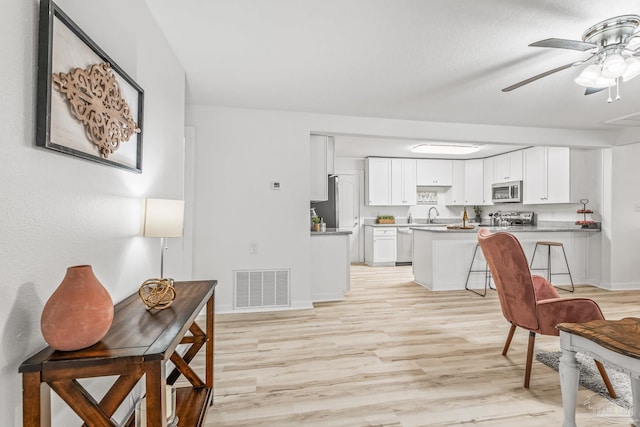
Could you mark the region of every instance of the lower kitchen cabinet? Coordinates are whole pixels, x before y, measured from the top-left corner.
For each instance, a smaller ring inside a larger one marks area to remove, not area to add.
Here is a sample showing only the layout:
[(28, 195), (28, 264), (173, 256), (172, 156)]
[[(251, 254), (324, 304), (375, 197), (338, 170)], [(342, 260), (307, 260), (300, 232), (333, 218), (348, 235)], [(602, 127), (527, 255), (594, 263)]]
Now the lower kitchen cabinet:
[(391, 266), (395, 265), (397, 257), (397, 231), (396, 227), (383, 227), (365, 226), (365, 264), (372, 266)]
[(313, 302), (330, 301), (344, 300), (344, 293), (350, 289), (350, 247), (351, 232), (331, 233), (319, 233), (311, 233), (311, 298)]
[[(414, 253), (413, 270), (416, 282), (432, 291), (451, 290), (463, 290), (477, 243), (477, 229), (466, 232), (434, 232), (427, 229), (422, 230), (414, 229), (413, 248)], [(515, 235), (520, 242), (528, 260), (530, 261), (537, 241), (553, 241), (562, 242), (565, 248), (568, 262), (574, 283), (578, 284), (589, 283), (600, 284), (601, 272), (599, 261), (601, 234), (597, 230), (549, 231), (535, 231), (521, 232), (505, 229)], [(552, 251), (552, 266), (555, 273), (566, 271), (564, 258), (561, 251)], [(469, 287), (480, 289), (484, 287), (484, 273), (469, 275)], [(539, 248), (535, 260), (534, 268), (546, 268), (546, 255)], [(570, 283), (569, 275), (554, 275), (551, 282), (555, 285), (565, 286)], [(484, 268), (484, 259), (481, 254), (476, 253), (474, 268), (479, 270)], [(546, 276), (546, 270), (532, 270), (533, 274)], [(501, 231), (500, 227), (492, 231)]]

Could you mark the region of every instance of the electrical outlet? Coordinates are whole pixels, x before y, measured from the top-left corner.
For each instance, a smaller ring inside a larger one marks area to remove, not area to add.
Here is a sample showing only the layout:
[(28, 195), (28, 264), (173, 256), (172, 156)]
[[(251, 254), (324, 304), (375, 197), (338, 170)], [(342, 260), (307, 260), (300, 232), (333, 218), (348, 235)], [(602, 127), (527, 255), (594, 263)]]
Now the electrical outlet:
[(257, 254), (258, 252), (258, 246), (257, 242), (253, 241), (250, 244), (250, 251), (249, 249), (250, 254)]

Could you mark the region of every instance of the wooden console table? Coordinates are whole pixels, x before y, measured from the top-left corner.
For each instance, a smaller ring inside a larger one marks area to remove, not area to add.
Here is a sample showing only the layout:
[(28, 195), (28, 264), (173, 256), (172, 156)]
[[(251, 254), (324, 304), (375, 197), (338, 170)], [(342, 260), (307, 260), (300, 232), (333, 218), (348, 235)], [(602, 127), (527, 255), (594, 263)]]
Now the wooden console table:
[(632, 424), (640, 427), (640, 318), (625, 318), (620, 320), (609, 321), (605, 320), (597, 320), (584, 323), (562, 323), (557, 326), (560, 331), (560, 343), (562, 350), (562, 355), (560, 359), (559, 371), (564, 413), (563, 427), (576, 427), (575, 416), (579, 378), (579, 370), (576, 360), (576, 352), (587, 354), (607, 366), (630, 375), (633, 402), (631, 412)]
[[(147, 310), (137, 293), (116, 304), (113, 324), (103, 340), (91, 347), (79, 351), (61, 352), (48, 347), (23, 362), (18, 369), (23, 378), (23, 426), (50, 426), (47, 410), (42, 410), (50, 405), (50, 389), (54, 390), (80, 417), (88, 426), (113, 427), (118, 425), (110, 418), (145, 374), (147, 417), (147, 426), (166, 427), (166, 384), (174, 384), (181, 374), (190, 382), (191, 386), (177, 388), (176, 412), (181, 426), (203, 426), (207, 406), (212, 403), (214, 354), (214, 294), (217, 280), (174, 282), (177, 296), (170, 308), (163, 310)], [(100, 402), (96, 401), (77, 379), (103, 376), (119, 376)], [(205, 380), (201, 380), (189, 364), (204, 344), (206, 355)], [(206, 327), (204, 332), (195, 322), (197, 317), (206, 304)], [(191, 344), (183, 356), (174, 351), (179, 344)], [(166, 376), (166, 360), (171, 360), (176, 368)], [(49, 387), (40, 387), (45, 382)]]

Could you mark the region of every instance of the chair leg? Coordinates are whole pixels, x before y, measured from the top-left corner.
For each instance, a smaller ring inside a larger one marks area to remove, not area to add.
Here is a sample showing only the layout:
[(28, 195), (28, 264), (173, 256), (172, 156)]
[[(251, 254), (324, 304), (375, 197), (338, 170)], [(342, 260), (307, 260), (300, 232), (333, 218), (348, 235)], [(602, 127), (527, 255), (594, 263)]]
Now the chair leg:
[(524, 388), (529, 388), (533, 356), (535, 341), (535, 333), (530, 331), (529, 334), (529, 339), (528, 344), (526, 364), (525, 373)]
[(615, 399), (617, 396), (615, 391), (605, 370), (603, 365), (598, 361), (596, 359), (595, 363), (598, 370), (600, 374), (611, 397)]
[(506, 356), (516, 329), (516, 325), (512, 324), (506, 340), (503, 350), (502, 355)]

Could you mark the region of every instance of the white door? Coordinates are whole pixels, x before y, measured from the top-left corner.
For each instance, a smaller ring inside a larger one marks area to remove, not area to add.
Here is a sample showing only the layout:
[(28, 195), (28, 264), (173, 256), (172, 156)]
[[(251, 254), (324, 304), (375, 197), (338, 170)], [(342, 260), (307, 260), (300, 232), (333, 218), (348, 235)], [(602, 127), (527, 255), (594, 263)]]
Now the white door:
[(356, 174), (338, 174), (338, 187), (339, 197), (338, 201), (339, 213), (339, 220), (340, 230), (352, 231), (351, 240), (351, 262), (361, 262), (360, 255), (361, 252), (360, 233), (360, 175)]

